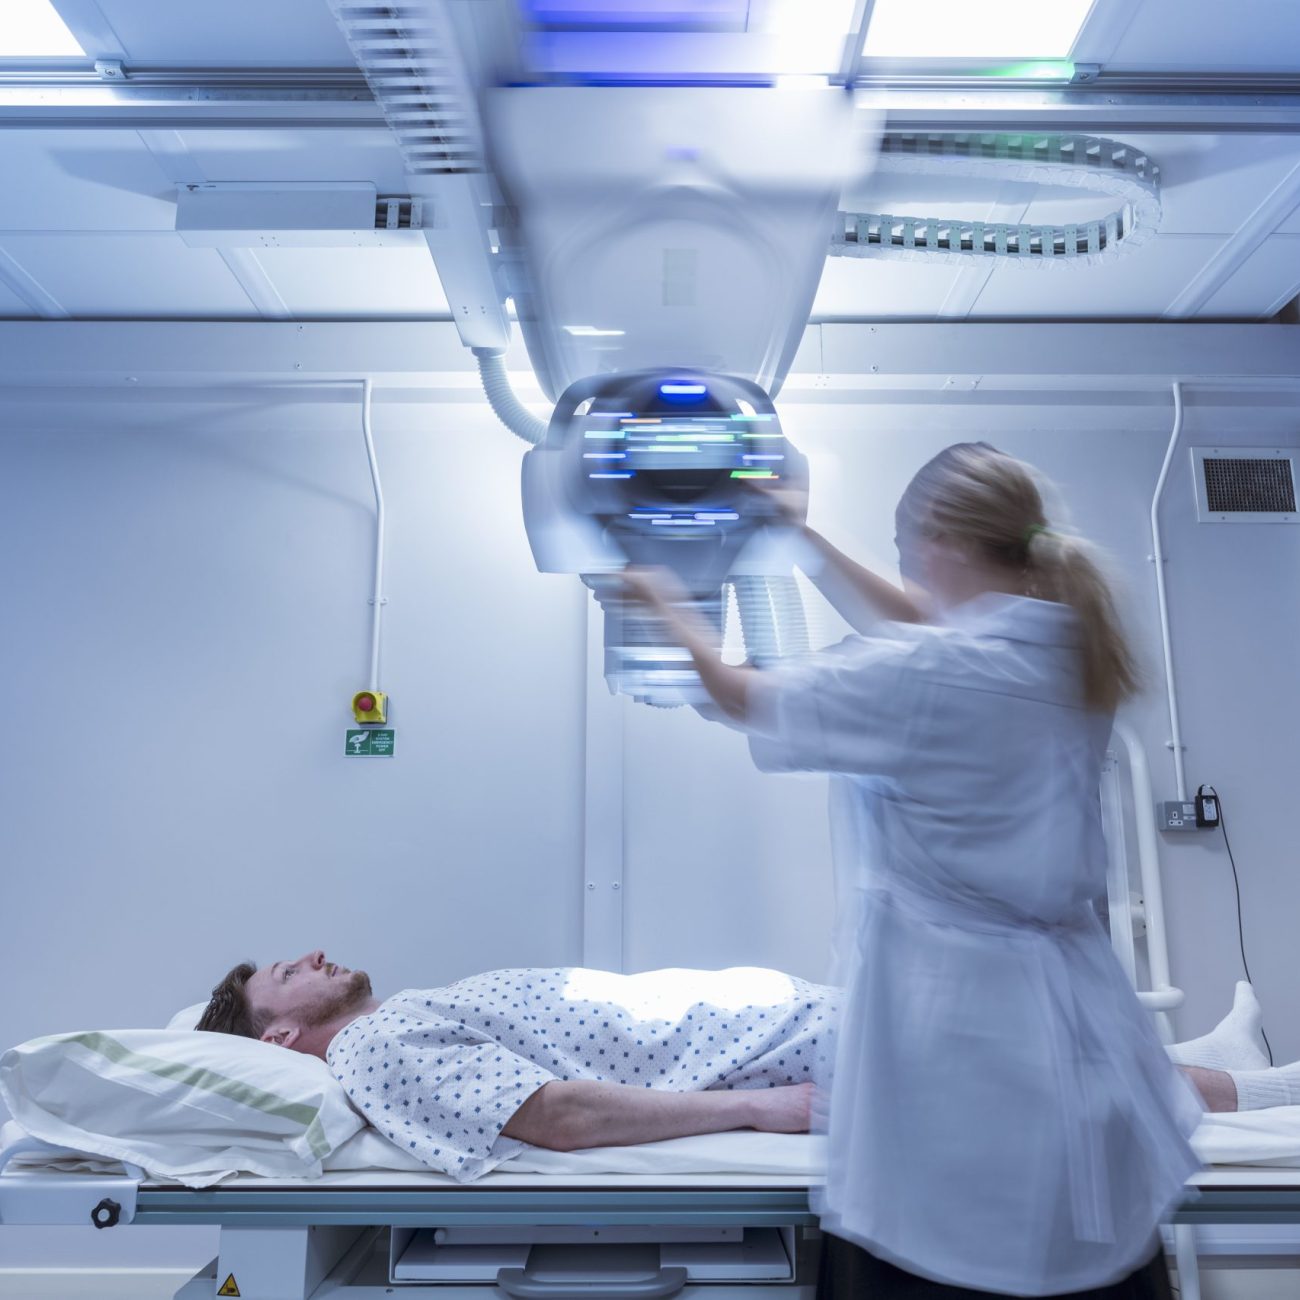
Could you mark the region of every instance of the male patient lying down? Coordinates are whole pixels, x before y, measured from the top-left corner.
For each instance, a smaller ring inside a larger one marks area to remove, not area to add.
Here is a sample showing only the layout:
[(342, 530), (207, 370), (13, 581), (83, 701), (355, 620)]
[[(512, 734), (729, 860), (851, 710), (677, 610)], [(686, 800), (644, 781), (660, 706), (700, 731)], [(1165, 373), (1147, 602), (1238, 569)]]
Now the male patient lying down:
[[(258, 1038), (324, 1059), (360, 1111), (376, 1129), (427, 1165), (462, 1178), (474, 1178), (511, 1157), (518, 1141), (558, 1150), (641, 1143), (674, 1137), (745, 1128), (774, 1132), (807, 1132), (817, 1066), (828, 1058), (839, 991), (767, 970), (659, 971), (632, 976), (566, 968), (493, 971), (440, 989), (404, 991), (382, 1002), (373, 995), (368, 975), (330, 962), (318, 950), (264, 967), (238, 965), (219, 983), (197, 1028)], [(1286, 1070), (1269, 1070), (1259, 1043), (1259, 1009), (1249, 986), (1240, 983), (1232, 1013), (1209, 1035), (1168, 1049), (1214, 1112), (1300, 1103), (1300, 1066), (1293, 1099)]]
[(426, 1165), (463, 1179), (476, 1177), (511, 1157), (520, 1141), (557, 1150), (635, 1144), (674, 1137), (746, 1128), (772, 1132), (807, 1132), (817, 1057), (829, 1047), (837, 991), (766, 970), (660, 971), (631, 976), (567, 968), (494, 971), (439, 989), (405, 991), (380, 1002), (365, 973), (334, 964), (319, 950), (260, 969), (240, 964), (217, 986), (197, 1028), (250, 1036), (323, 1058), (356, 1106), (376, 1129)]

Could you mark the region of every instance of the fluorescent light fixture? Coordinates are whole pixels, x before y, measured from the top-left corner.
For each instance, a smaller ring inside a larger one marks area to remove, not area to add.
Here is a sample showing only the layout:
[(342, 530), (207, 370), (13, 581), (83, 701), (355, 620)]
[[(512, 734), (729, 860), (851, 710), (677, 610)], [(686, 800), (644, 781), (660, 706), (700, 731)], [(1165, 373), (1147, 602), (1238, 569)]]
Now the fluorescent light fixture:
[(980, 68), (979, 75), (994, 78), (1001, 78), (1023, 80), (1040, 80), (1071, 81), (1075, 73), (1075, 65), (1069, 60), (1029, 60)]
[(929, 0), (921, 6), (913, 0), (875, 0), (862, 53), (867, 58), (902, 58), (924, 60), (988, 58), (1063, 59), (1069, 55), (1093, 0), (1002, 0)]
[(780, 87), (797, 89), (838, 70), (846, 39), (853, 29), (854, 0), (761, 0), (751, 6), (750, 31), (775, 38), (780, 52), (779, 63), (770, 70), (781, 75), (777, 83)]
[(530, 55), (539, 70), (561, 78), (591, 79), (611, 84), (657, 81), (687, 84), (754, 80), (761, 84), (787, 76), (823, 79), (839, 70), (846, 40), (854, 30), (855, 0), (519, 0), (530, 29)]
[(5, 0), (0, 17), (0, 59), (41, 57), (64, 58), (85, 58), (86, 53), (48, 0)]

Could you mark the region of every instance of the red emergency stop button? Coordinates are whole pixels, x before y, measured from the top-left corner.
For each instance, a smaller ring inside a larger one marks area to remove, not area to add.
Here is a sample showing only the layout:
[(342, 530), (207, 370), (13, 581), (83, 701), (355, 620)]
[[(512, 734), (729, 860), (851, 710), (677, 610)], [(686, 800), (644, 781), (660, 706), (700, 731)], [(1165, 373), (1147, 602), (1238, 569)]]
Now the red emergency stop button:
[(387, 723), (387, 695), (383, 692), (372, 688), (359, 691), (352, 698), (352, 710), (357, 724), (362, 726)]

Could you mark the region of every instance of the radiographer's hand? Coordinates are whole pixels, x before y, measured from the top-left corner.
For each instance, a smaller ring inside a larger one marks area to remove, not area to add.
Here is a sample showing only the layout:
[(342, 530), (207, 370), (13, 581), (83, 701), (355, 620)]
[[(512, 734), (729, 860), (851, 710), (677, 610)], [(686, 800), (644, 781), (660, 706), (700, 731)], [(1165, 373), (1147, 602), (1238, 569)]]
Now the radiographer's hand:
[(632, 600), (642, 603), (659, 612), (678, 606), (688, 605), (692, 598), (675, 574), (670, 569), (654, 566), (628, 566), (621, 575), (626, 595)]
[(764, 480), (743, 480), (747, 490), (765, 502), (774, 513), (781, 524), (795, 528), (802, 528), (806, 526), (809, 492), (808, 487), (768, 485)]

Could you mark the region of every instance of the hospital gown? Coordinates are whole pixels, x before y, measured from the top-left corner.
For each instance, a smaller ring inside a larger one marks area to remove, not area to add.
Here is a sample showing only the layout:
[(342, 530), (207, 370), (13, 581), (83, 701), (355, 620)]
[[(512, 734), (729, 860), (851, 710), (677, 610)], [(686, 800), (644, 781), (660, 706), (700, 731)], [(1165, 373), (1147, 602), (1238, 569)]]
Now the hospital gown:
[(360, 1111), (378, 1131), (428, 1166), (466, 1182), (509, 1159), (523, 1144), (501, 1136), (501, 1130), (528, 1097), (551, 1080), (591, 1080), (678, 1092), (779, 1086), (813, 1081), (820, 1054), (830, 1051), (836, 993), (830, 989), (757, 967), (712, 971), (664, 970), (629, 976), (576, 968), (500, 970), (479, 975), (438, 990), (404, 990), (338, 1033), (328, 1048), (327, 1063)]

